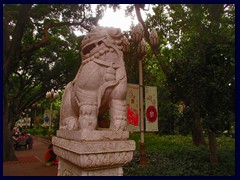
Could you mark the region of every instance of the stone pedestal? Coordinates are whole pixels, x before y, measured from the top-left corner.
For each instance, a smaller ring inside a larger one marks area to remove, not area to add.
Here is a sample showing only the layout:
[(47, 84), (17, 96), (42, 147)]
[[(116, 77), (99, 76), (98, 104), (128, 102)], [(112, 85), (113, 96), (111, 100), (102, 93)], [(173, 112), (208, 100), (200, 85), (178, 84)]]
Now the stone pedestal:
[(112, 131), (106, 130), (84, 131), (80, 131), (58, 130), (56, 135), (52, 140), (54, 151), (57, 155), (59, 159), (58, 176), (123, 176), (123, 171), (122, 166), (131, 161), (133, 157), (133, 152), (135, 149), (135, 141), (131, 140), (128, 140), (129, 136), (129, 131)]

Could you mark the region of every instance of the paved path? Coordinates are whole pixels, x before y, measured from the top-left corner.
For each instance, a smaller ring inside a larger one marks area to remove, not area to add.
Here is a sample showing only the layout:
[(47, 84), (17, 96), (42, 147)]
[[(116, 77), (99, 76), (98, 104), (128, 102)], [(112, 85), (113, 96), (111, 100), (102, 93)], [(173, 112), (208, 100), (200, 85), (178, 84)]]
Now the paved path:
[(49, 167), (45, 165), (45, 163), (44, 156), (50, 142), (48, 141), (44, 141), (40, 138), (35, 137), (33, 138), (34, 140), (33, 149), (27, 150), (26, 151), (24, 147), (22, 147), (15, 151), (15, 153), (18, 159), (18, 161), (12, 161), (4, 162), (3, 165), (3, 176), (57, 176), (57, 171), (58, 165), (49, 166)]

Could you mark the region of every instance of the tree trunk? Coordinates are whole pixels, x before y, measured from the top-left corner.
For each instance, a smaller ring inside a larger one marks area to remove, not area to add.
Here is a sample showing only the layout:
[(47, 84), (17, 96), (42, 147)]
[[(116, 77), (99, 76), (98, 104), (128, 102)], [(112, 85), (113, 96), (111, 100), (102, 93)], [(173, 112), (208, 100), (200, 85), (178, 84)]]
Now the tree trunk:
[(192, 130), (192, 136), (193, 144), (197, 146), (204, 145), (206, 145), (205, 139), (203, 133), (203, 129), (201, 123), (200, 116), (199, 112), (195, 112), (194, 116), (195, 114), (195, 117), (194, 122)]
[[(8, 79), (11, 74), (16, 68), (19, 62), (19, 58), (22, 44), (22, 39), (27, 22), (29, 18), (29, 12), (32, 6), (32, 4), (22, 4), (19, 9), (19, 13), (16, 25), (14, 29), (14, 33), (12, 35), (12, 41), (10, 42), (4, 42), (5, 47), (4, 48), (4, 61), (3, 65), (4, 81), (3, 79), (4, 85), (7, 83), (8, 83)], [(4, 36), (10, 34), (7, 32), (7, 28), (4, 28)], [(8, 41), (8, 38), (4, 38), (4, 41)]]
[(12, 135), (10, 127), (8, 124), (8, 115), (9, 117), (8, 111), (9, 113), (8, 107), (8, 103), (6, 90), (5, 89), (7, 88), (4, 88), (5, 93), (4, 91), (3, 108), (3, 162), (8, 161), (17, 160), (17, 157), (15, 155), (15, 151), (14, 151)]
[[(16, 160), (15, 151), (14, 151), (12, 135), (11, 130), (11, 125), (9, 121), (9, 112), (8, 91), (7, 89), (9, 81), (9, 77), (11, 74), (16, 68), (19, 62), (19, 58), (20, 54), (22, 39), (27, 22), (29, 18), (29, 12), (32, 6), (31, 4), (24, 4), (20, 6), (19, 11), (17, 22), (12, 35), (12, 39), (10, 42), (8, 29), (4, 26), (4, 36), (6, 36), (4, 39), (4, 56), (3, 61), (4, 59), (3, 66), (3, 85), (4, 91), (3, 98), (3, 161), (5, 161)], [(7, 26), (6, 21), (4, 25), (5, 26)]]
[(217, 144), (216, 139), (215, 132), (210, 130), (208, 134), (209, 143), (210, 157), (210, 162), (212, 166), (213, 164), (213, 166), (218, 164), (217, 149)]

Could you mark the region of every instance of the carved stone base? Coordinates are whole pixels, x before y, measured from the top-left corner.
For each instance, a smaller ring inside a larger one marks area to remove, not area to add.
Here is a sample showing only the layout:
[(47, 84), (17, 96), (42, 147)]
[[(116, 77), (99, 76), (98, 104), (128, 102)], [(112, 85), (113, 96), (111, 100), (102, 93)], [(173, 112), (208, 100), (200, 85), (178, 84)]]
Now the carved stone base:
[(135, 141), (131, 140), (127, 140), (129, 135), (128, 131), (105, 131), (101, 130), (91, 131), (78, 131), (58, 130), (57, 136), (53, 137), (52, 142), (54, 146), (54, 151), (57, 155), (59, 159), (58, 176), (68, 176), (66, 175), (74, 176), (95, 176), (93, 175), (99, 176), (103, 175), (104, 176), (110, 175), (111, 176), (122, 176), (123, 174), (122, 166), (131, 161), (133, 157), (133, 152), (135, 149)]
[(84, 170), (80, 168), (72, 163), (59, 157), (58, 175), (59, 176), (121, 176), (123, 175), (123, 171), (122, 167), (110, 168), (104, 169), (100, 169)]

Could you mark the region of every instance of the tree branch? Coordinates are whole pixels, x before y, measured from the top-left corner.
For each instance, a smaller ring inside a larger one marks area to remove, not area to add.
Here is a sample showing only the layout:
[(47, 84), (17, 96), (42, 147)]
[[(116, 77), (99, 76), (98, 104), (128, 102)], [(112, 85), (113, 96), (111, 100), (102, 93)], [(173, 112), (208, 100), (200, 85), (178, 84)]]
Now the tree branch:
[(89, 27), (85, 26), (83, 23), (85, 19), (85, 17), (80, 21), (82, 22), (65, 22), (53, 23), (49, 23), (45, 25), (44, 26), (44, 35), (41, 41), (38, 42), (22, 49), (21, 53), (24, 54), (25, 54), (29, 53), (46, 45), (49, 43), (49, 32), (48, 32), (50, 28), (54, 27), (69, 26), (76, 26), (78, 25), (89, 31), (90, 31)]
[[(157, 50), (157, 48), (155, 48), (151, 45), (150, 41), (150, 37), (147, 27), (144, 22), (141, 15), (140, 8), (142, 8), (143, 10), (144, 6), (145, 5), (139, 4), (135, 4), (135, 10), (137, 17), (138, 21), (142, 24), (144, 31), (144, 35), (153, 52), (153, 54), (154, 54), (156, 58), (160, 58), (158, 57), (160, 53)], [(161, 62), (159, 62), (164, 74), (165, 74), (166, 77), (169, 76), (170, 72), (169, 68)]]

